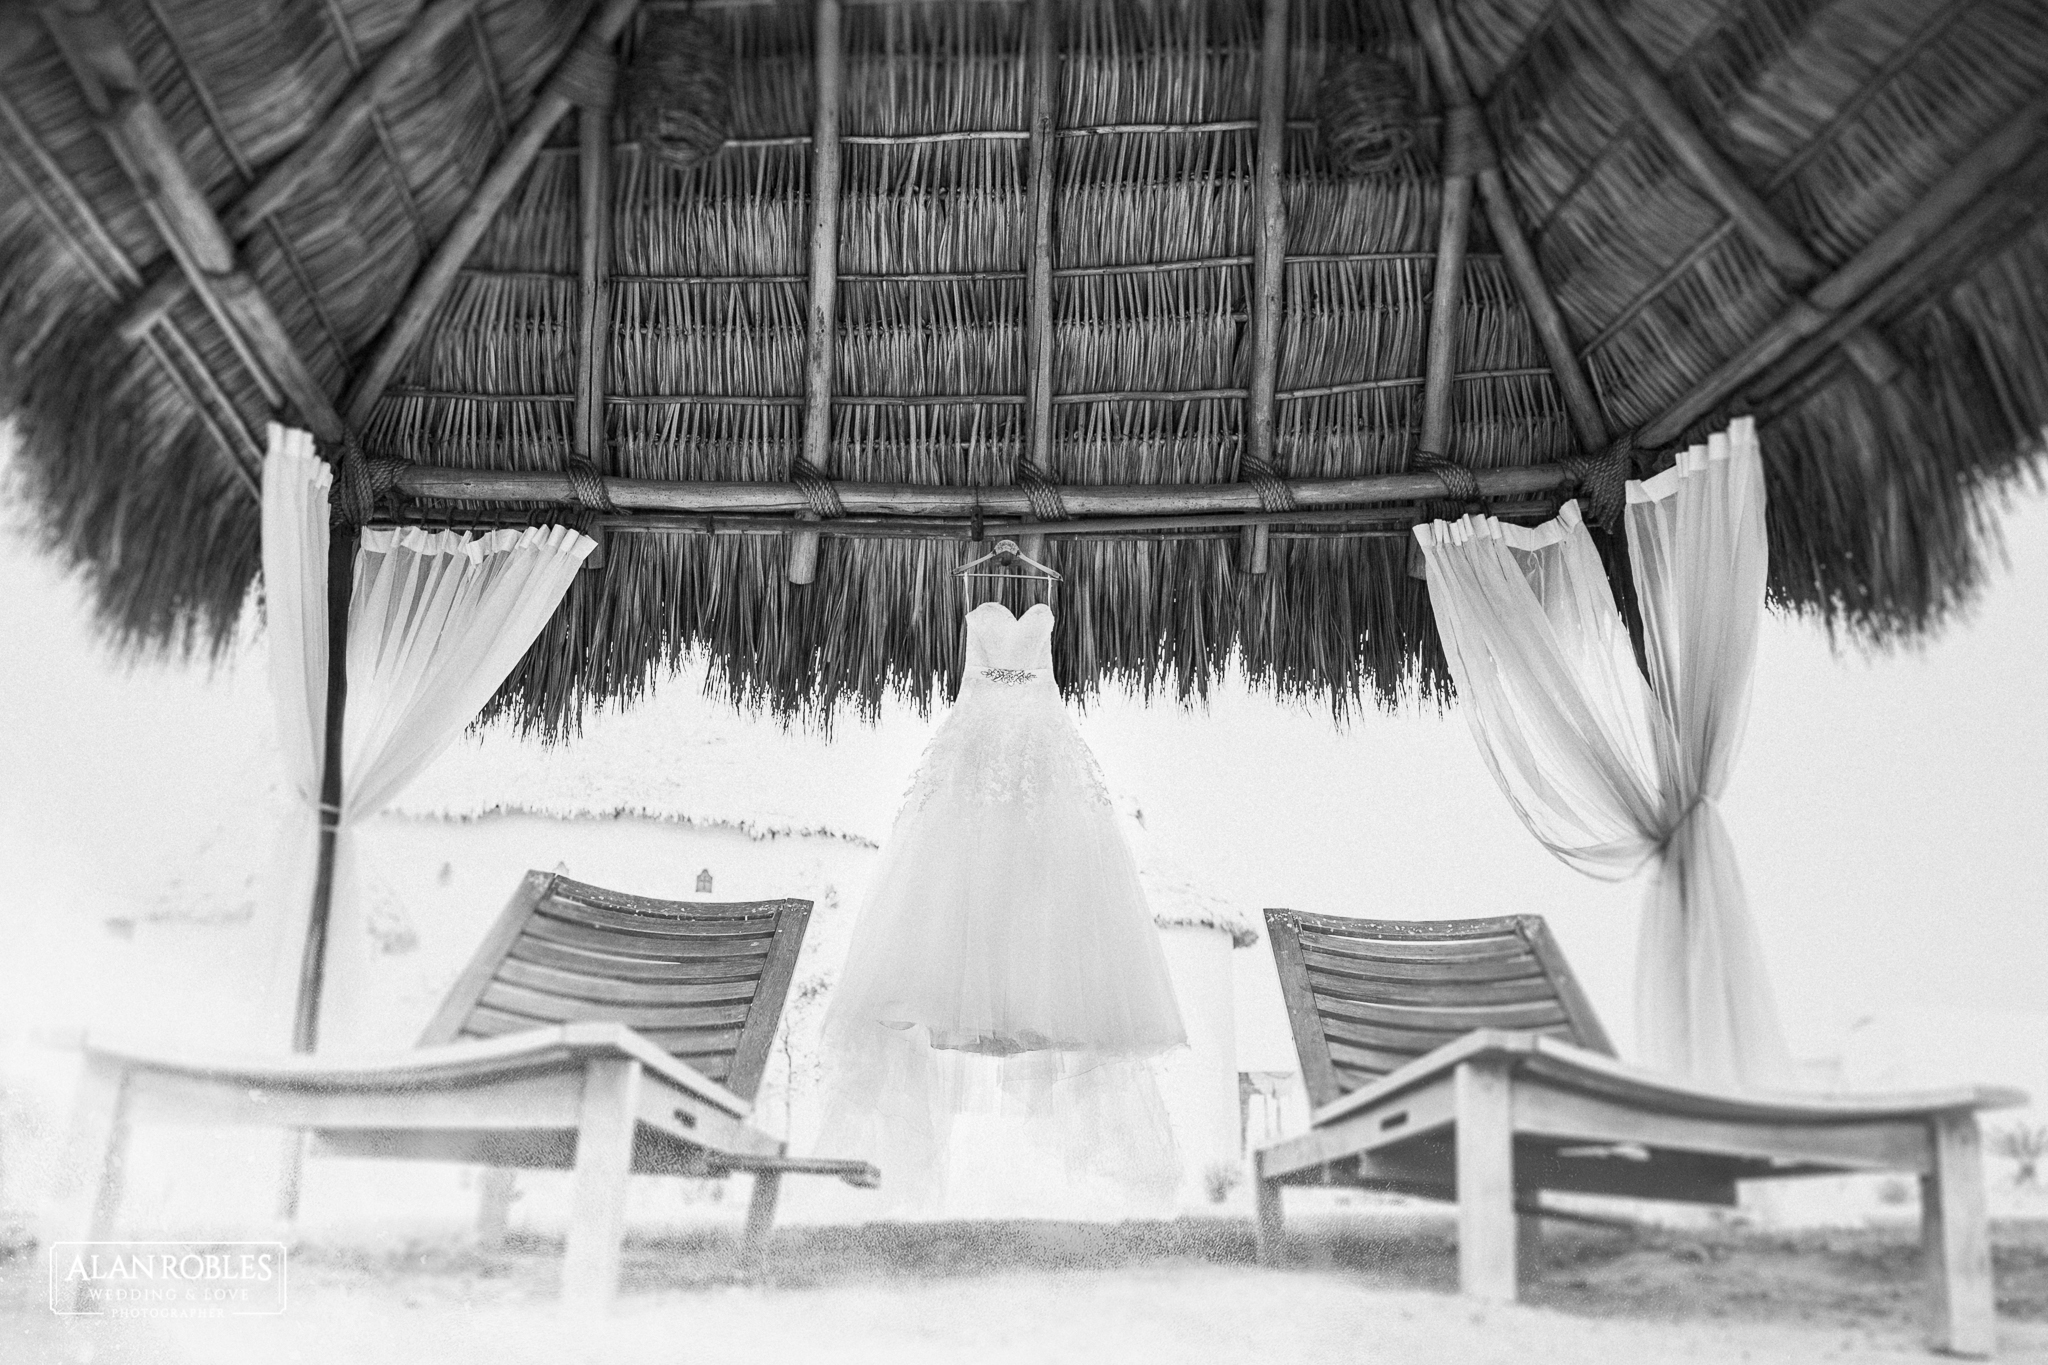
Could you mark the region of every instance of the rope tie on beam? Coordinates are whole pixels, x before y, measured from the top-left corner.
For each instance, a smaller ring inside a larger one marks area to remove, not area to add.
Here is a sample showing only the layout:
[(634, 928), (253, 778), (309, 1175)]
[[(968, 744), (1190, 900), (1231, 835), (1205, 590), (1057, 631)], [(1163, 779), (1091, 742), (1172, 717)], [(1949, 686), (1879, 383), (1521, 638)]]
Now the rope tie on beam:
[(332, 521), (360, 528), (374, 518), (378, 500), (397, 487), (401, 476), (410, 468), (410, 462), (398, 457), (365, 455), (352, 436), (339, 443), (320, 443), (327, 447), (322, 453), (336, 466), (331, 509)]
[(1447, 176), (1470, 176), (1497, 166), (1497, 153), (1478, 106), (1473, 104), (1456, 104), (1445, 111), (1443, 130), (1443, 174)]
[(1246, 454), (1240, 458), (1240, 480), (1251, 485), (1257, 494), (1262, 510), (1269, 512), (1284, 512), (1298, 510), (1299, 505), (1294, 494), (1282, 475), (1272, 464)]
[(846, 511), (832, 480), (805, 459), (800, 457), (792, 464), (791, 477), (808, 504), (810, 514), (819, 519), (844, 518)]
[(589, 513), (614, 514), (619, 511), (610, 495), (603, 476), (592, 461), (577, 456), (565, 461), (564, 472), (570, 482), (572, 492), (579, 507)]
[(1029, 500), (1034, 517), (1041, 521), (1064, 521), (1072, 519), (1057, 486), (1042, 469), (1029, 460), (1019, 458), (1015, 468), (1014, 482), (1024, 490)]
[(1633, 472), (1632, 436), (1623, 436), (1612, 443), (1604, 454), (1599, 456), (1567, 456), (1557, 462), (1576, 479), (1589, 521), (1605, 530), (1612, 531), (1621, 518), (1624, 506), (1626, 485)]
[(607, 111), (613, 104), (617, 85), (618, 65), (610, 43), (602, 39), (590, 29), (586, 29), (562, 60), (554, 76), (560, 94), (577, 107)]

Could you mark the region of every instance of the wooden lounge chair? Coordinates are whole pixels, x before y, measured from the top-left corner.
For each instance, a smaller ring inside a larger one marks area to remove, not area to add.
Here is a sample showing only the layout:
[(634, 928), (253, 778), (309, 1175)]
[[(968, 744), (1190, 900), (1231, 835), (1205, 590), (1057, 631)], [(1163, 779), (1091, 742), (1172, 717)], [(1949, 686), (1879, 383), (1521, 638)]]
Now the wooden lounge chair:
[(1521, 916), (1450, 922), (1381, 922), (1267, 910), (1270, 939), (1313, 1113), (1308, 1131), (1264, 1147), (1254, 1155), (1261, 1259), (1277, 1260), (1283, 1247), (1282, 1190), (1288, 1184), (1339, 1183), (1457, 1201), (1461, 1289), (1477, 1297), (1508, 1302), (1516, 1296), (1518, 1241), (1528, 1238), (1543, 1189), (1732, 1206), (1739, 1180), (1873, 1170), (1905, 1170), (1921, 1177), (1923, 1235), (1937, 1347), (1961, 1354), (1989, 1354), (1995, 1330), (1977, 1110), (2025, 1103), (2020, 1092), (1990, 1088), (1858, 1097), (1733, 1094), (1706, 1090), (1621, 1064), (1540, 917)]
[(769, 1233), (783, 1173), (832, 1175), (859, 1187), (878, 1184), (878, 1173), (863, 1161), (788, 1157), (783, 1143), (748, 1122), (811, 909), (802, 899), (718, 904), (652, 900), (530, 872), (411, 1053), (390, 1057), (177, 1057), (88, 1041), (69, 1152), (75, 1164), (60, 1240), (104, 1240), (117, 1210), (121, 1154), (129, 1124), (140, 1121), (265, 1125), (313, 1130), (325, 1150), (355, 1156), (444, 1160), (523, 1168), (573, 1168), (576, 1180), (562, 1281), (565, 1298), (602, 1305), (615, 1291), (629, 1173), (754, 1176), (744, 1249), (751, 1258)]

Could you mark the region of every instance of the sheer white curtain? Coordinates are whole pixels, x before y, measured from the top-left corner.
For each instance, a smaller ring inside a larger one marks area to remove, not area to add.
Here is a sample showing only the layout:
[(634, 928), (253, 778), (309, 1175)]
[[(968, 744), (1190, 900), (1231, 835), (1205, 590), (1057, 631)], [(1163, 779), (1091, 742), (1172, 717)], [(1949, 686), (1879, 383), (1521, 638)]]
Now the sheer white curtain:
[[(378, 811), (471, 723), (550, 619), (596, 542), (563, 526), (471, 534), (403, 529), (365, 530), (355, 559), (347, 650), (348, 687), (342, 741), (342, 792), (330, 934), (345, 921), (344, 908), (354, 883), (350, 829)], [(276, 1015), (288, 1012), (305, 932), (318, 833), (320, 773), (325, 731), (327, 664), (328, 467), (315, 454), (310, 436), (272, 424), (263, 482), (263, 555), (272, 688), (287, 773), (298, 807), (284, 836), (288, 886), (271, 985)]]
[(1649, 680), (1644, 677), (1575, 502), (1542, 527), (1524, 528), (1477, 516), (1415, 528), (1427, 565), (1432, 606), (1465, 710), (1485, 761), (1523, 822), (1553, 854), (1588, 875), (1618, 880), (1655, 861), (1637, 958), (1637, 1049), (1646, 1063), (1711, 1085), (1773, 1089), (1790, 1083), (1789, 1060), (1733, 850), (1713, 803), (1724, 786), (1745, 720), (1767, 565), (1762, 476), (1753, 423), (1744, 419), (1681, 456), (1672, 470), (1628, 486), (1627, 527), (1631, 560), (1645, 617)]

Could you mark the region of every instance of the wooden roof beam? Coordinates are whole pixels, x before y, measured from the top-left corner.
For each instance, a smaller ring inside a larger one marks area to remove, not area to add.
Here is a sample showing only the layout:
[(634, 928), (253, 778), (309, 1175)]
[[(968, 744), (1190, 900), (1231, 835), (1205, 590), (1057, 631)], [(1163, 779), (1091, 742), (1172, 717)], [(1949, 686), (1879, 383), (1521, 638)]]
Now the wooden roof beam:
[[(1289, 0), (1263, 0), (1264, 23), (1259, 52), (1258, 122), (1254, 188), (1255, 244), (1253, 290), (1250, 309), (1251, 361), (1237, 474), (1241, 479), (1247, 471), (1268, 480), (1277, 477), (1276, 398), (1282, 315), (1285, 303), (1285, 260), (1287, 228), (1283, 175), (1285, 163), (1289, 22)], [(1243, 565), (1250, 574), (1263, 576), (1268, 568), (1271, 534), (1264, 524), (1248, 528), (1243, 539)]]
[(89, 104), (103, 116), (102, 130), (195, 291), (205, 299), (272, 402), (281, 396), (315, 435), (329, 441), (343, 438), (341, 420), (260, 286), (241, 265), (233, 245), (205, 195), (185, 165), (173, 135), (147, 91), (111, 17), (98, 4), (73, 9), (45, 8), (42, 14), (79, 79)]
[[(823, 478), (829, 473), (832, 461), (833, 364), (836, 340), (836, 296), (841, 172), (840, 119), (844, 72), (841, 0), (817, 0), (814, 15), (814, 114), (810, 187), (811, 211), (808, 332), (805, 371), (805, 415), (799, 468), (791, 472), (798, 477)], [(788, 582), (802, 586), (815, 580), (820, 541), (815, 532), (801, 532), (793, 538), (788, 569)]]
[[(375, 66), (357, 79), (310, 134), (267, 171), (221, 214), (222, 227), (237, 243), (252, 235), (266, 217), (276, 212), (343, 141), (370, 119), (380, 101), (424, 66), (438, 44), (473, 13), (474, 0), (436, 0), (415, 21), (412, 27), (379, 58)], [(132, 301), (117, 325), (124, 335), (135, 336), (146, 330), (184, 295), (188, 286), (182, 272), (167, 271), (154, 276), (142, 294)]]
[[(608, 500), (622, 511), (803, 514), (811, 507), (803, 489), (789, 481), (753, 482), (637, 479), (606, 475), (602, 478)], [(978, 487), (834, 481), (834, 490), (847, 513), (913, 517), (1029, 516), (1035, 512), (1031, 490), (1015, 485)], [(1248, 483), (1233, 481), (1197, 484), (1063, 485), (1054, 490), (1075, 517), (1150, 515), (1180, 512), (1264, 512), (1258, 490)], [(576, 505), (578, 501), (572, 477), (566, 472), (475, 469), (408, 464), (395, 468), (397, 490), (421, 499)], [(1285, 479), (1288, 492), (1299, 508), (1340, 509), (1355, 503), (1406, 502), (1441, 498), (1442, 482), (1433, 472), (1422, 470), (1348, 477)], [(1559, 464), (1472, 470), (1481, 496), (1492, 499), (1565, 492), (1577, 486), (1577, 475)]]
[[(1607, 423), (1577, 355), (1566, 324), (1524, 232), (1512, 196), (1482, 122), (1471, 135), (1486, 142), (1474, 180), (1491, 229), (1549, 363), (1555, 381), (1585, 454), (1600, 455), (1610, 439)], [(1473, 105), (1473, 95), (1451, 43), (1437, 0), (1411, 0), (1410, 9), (1447, 107)]]
[(1875, 335), (1860, 319), (1862, 301), (1885, 287), (1922, 252), (1938, 245), (1970, 207), (2041, 147), (2048, 134), (2048, 94), (2038, 96), (1955, 166), (1890, 227), (1791, 306), (1745, 348), (1707, 376), (1637, 437), (1639, 446), (1654, 447), (1676, 441), (1686, 429), (1750, 381), (1770, 370), (1764, 389), (1779, 386), (1819, 361), (1818, 346), (1830, 343), (1845, 348), (1860, 334)]
[[(1027, 45), (1030, 88), (1028, 209), (1031, 237), (1027, 267), (1027, 460), (1035, 477), (1053, 479), (1055, 316), (1053, 306), (1054, 255), (1053, 214), (1056, 179), (1059, 56), (1055, 39), (1057, 0), (1031, 0), (1027, 16)], [(1042, 535), (1019, 544), (1025, 555), (1044, 563), (1046, 552)]]
[(605, 0), (545, 82), (529, 110), (427, 262), (420, 269), (346, 397), (342, 411), (353, 428), (362, 428), (450, 290), (464, 263), (525, 174), (548, 136), (574, 102), (572, 97), (597, 59), (609, 60), (610, 50), (636, 10), (638, 0)]
[[(1826, 267), (1792, 229), (1782, 222), (1676, 101), (1649, 60), (1608, 11), (1605, 0), (1570, 0), (1569, 14), (1665, 144), (1698, 185), (1712, 197), (1788, 286), (1804, 289), (1823, 273)], [(1664, 417), (1634, 434), (1635, 446), (1652, 449), (1675, 441), (1690, 421), (1705, 413), (1741, 380), (1773, 360), (1798, 339), (1822, 329), (1835, 310), (1809, 300), (1799, 300), (1776, 325), (1708, 376)], [(1875, 380), (1886, 381), (1904, 367), (1888, 343), (1868, 328), (1858, 328), (1841, 337), (1842, 349)]]

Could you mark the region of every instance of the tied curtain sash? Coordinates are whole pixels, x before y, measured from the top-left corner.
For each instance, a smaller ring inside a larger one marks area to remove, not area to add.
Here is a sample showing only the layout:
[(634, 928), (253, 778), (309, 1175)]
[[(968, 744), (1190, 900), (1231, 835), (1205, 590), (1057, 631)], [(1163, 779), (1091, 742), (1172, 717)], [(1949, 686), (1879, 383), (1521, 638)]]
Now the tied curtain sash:
[(1486, 764), (1523, 823), (1550, 852), (1582, 873), (1617, 881), (1654, 862), (1635, 972), (1637, 1051), (1647, 1064), (1711, 1086), (1765, 1090), (1790, 1085), (1791, 1065), (1732, 845), (1716, 809), (1745, 725), (1767, 567), (1762, 468), (1752, 421), (1742, 418), (1656, 477), (1627, 484), (1626, 537), (1645, 622), (1646, 680), (1575, 501), (1550, 522), (1528, 529), (1479, 515), (1418, 526), (1432, 606), (1465, 712)]
[[(342, 741), (342, 798), (337, 835), (332, 932), (354, 883), (349, 830), (384, 807), (474, 720), (551, 618), (596, 542), (563, 526), (467, 534), (404, 528), (364, 531), (354, 563), (347, 652), (348, 687)], [(262, 541), (271, 686), (288, 789), (297, 797), (281, 842), (290, 891), (270, 987), (288, 1012), (307, 920), (319, 824), (328, 663), (327, 576), (331, 471), (315, 452), (311, 435), (272, 423), (262, 482)]]

